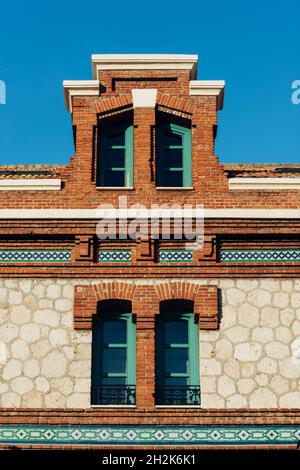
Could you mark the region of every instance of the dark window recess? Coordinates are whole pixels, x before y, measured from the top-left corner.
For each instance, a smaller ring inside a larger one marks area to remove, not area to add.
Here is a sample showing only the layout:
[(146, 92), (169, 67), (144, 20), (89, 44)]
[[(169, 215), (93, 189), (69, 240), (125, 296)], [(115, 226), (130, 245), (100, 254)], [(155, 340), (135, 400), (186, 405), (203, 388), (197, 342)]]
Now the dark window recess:
[(110, 121), (110, 125), (98, 126), (98, 148), (97, 171), (96, 183), (98, 187), (131, 187), (133, 184), (133, 126), (131, 121), (127, 121), (114, 123)]
[(181, 125), (169, 121), (166, 119), (158, 119), (156, 130), (156, 156), (157, 166), (156, 183), (158, 187), (190, 187), (192, 184), (192, 179), (191, 142), (191, 130), (190, 125), (185, 120), (185, 125)]
[(92, 379), (91, 402), (94, 405), (134, 405), (136, 400), (135, 373), (135, 324), (131, 312), (131, 302), (119, 300), (112, 300), (99, 302), (99, 310), (93, 322), (92, 341)]
[(200, 405), (199, 367), (198, 346), (198, 325), (195, 323), (193, 311), (193, 302), (189, 301), (174, 300), (161, 302), (161, 311), (156, 321), (156, 377), (155, 400), (157, 405)]

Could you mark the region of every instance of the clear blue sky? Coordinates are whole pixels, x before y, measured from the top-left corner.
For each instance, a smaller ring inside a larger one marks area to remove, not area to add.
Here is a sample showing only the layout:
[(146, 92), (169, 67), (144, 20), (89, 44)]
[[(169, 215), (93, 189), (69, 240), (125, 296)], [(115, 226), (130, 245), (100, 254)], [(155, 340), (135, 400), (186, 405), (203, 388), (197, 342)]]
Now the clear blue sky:
[(240, 0), (192, 0), (188, 2), (153, 0), (144, 4), (140, 1), (100, 1), (52, 0), (51, 2), (11, 0), (0, 5), (0, 80), (5, 80), (7, 87), (7, 105), (0, 105), (0, 164), (35, 163), (66, 163), (74, 152), (72, 139), (70, 114), (64, 108), (62, 85), (63, 79), (91, 79), (91, 53), (190, 53), (199, 55), (198, 79), (226, 79), (225, 109), (219, 113), (219, 130), (216, 145), (216, 152), (222, 162), (243, 162), (300, 163), (300, 106), (291, 104), (291, 82), (300, 79), (300, 0), (271, 1), (267, 0), (244, 1)]

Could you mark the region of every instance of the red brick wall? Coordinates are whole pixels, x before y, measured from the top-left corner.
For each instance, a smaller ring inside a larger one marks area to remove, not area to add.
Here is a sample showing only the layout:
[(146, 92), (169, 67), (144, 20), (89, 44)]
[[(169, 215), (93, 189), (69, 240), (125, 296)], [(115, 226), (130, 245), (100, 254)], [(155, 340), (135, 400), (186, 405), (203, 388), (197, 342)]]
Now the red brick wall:
[[(256, 191), (228, 191), (227, 174), (214, 154), (214, 127), (217, 123), (216, 96), (188, 96), (189, 75), (187, 71), (107, 71), (100, 74), (101, 87), (102, 91), (100, 97), (74, 97), (73, 102), (73, 111), (72, 122), (76, 129), (76, 152), (69, 165), (55, 168), (55, 176), (63, 179), (63, 189), (59, 191), (1, 192), (0, 208), (95, 208), (102, 202), (117, 204), (119, 195), (127, 195), (129, 205), (138, 202), (147, 203), (202, 203), (208, 208), (299, 208), (299, 197), (297, 191), (260, 192)], [(151, 162), (151, 155), (155, 154), (155, 149), (151, 148), (151, 134), (155, 121), (154, 109), (134, 109), (134, 191), (119, 191), (97, 190), (95, 186), (95, 148), (97, 116), (102, 119), (114, 112), (124, 112), (132, 108), (131, 93), (132, 87), (156, 87), (159, 91), (156, 103), (166, 112), (183, 115), (191, 119), (192, 127), (193, 191), (160, 191), (156, 189), (153, 174), (155, 170), (155, 159)]]

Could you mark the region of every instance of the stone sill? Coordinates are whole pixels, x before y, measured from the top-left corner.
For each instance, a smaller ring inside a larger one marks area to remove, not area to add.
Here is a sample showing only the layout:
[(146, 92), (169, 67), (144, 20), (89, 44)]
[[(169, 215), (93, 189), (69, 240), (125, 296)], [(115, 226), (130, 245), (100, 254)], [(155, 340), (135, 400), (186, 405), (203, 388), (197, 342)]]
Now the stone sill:
[(165, 191), (169, 190), (174, 191), (180, 190), (178, 191), (186, 191), (184, 190), (190, 191), (195, 189), (192, 187), (156, 187), (157, 190), (161, 190)]
[(172, 408), (178, 409), (176, 408), (185, 409), (202, 409), (201, 405), (155, 405), (155, 408), (161, 409), (165, 408), (169, 409)]
[(116, 190), (119, 191), (123, 190), (127, 191), (134, 190), (134, 187), (100, 187), (96, 186), (96, 189), (99, 190), (114, 190), (112, 191)]
[(91, 405), (90, 407), (94, 409), (95, 408), (117, 408), (128, 409), (126, 408), (132, 409), (136, 408), (136, 405)]

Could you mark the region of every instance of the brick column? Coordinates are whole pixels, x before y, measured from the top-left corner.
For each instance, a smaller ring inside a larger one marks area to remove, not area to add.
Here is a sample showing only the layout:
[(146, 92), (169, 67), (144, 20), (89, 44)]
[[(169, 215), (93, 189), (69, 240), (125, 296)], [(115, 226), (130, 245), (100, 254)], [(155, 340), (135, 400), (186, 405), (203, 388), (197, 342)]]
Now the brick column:
[(76, 155), (73, 162), (74, 166), (74, 172), (73, 176), (75, 180), (73, 184), (73, 188), (76, 193), (76, 197), (80, 194), (83, 201), (85, 196), (83, 195), (95, 190), (95, 176), (97, 152), (96, 145), (96, 139), (97, 115), (94, 109), (92, 100), (88, 97), (75, 97), (73, 100), (73, 107), (72, 122), (76, 129), (76, 145), (75, 149)]
[(133, 311), (136, 315), (136, 375), (137, 397), (137, 408), (153, 409), (155, 405), (155, 400), (154, 396), (155, 388), (155, 316), (159, 311), (159, 303), (154, 286), (142, 285), (144, 286), (137, 286), (133, 304)]
[[(151, 202), (151, 189), (155, 188), (154, 173), (154, 167), (155, 163), (153, 153), (152, 144), (152, 129), (155, 124), (155, 108), (136, 108), (134, 111), (134, 140), (135, 144), (134, 159), (134, 184), (136, 191), (143, 190), (143, 198), (140, 203), (146, 204)], [(148, 191), (149, 195), (145, 201), (145, 195)]]

